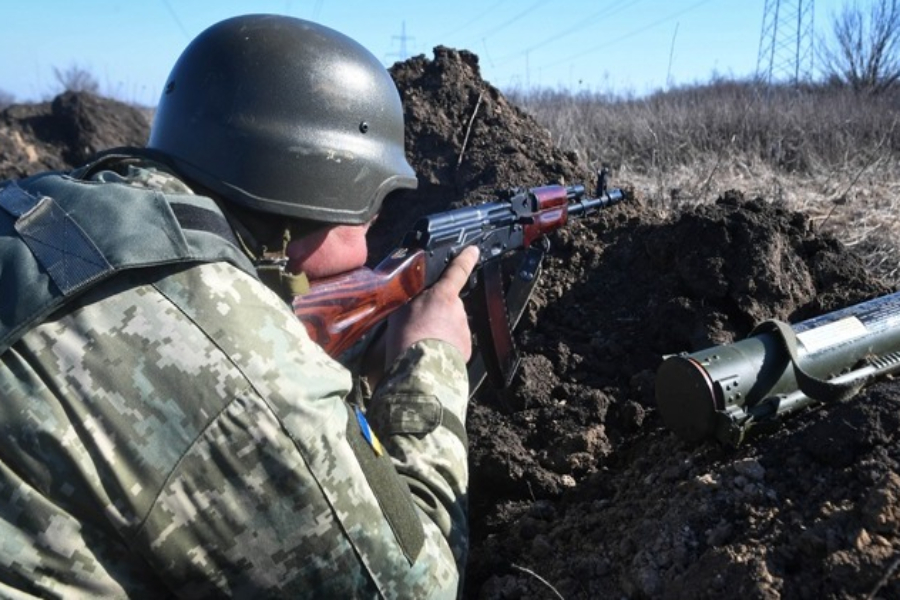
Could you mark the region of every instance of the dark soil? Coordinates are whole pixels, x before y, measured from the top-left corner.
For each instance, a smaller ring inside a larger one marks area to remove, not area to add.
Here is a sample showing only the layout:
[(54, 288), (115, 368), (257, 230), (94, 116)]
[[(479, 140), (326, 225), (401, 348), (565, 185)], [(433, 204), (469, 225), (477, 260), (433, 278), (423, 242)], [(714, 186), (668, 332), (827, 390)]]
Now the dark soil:
[[(654, 374), (664, 355), (742, 339), (758, 322), (772, 317), (797, 321), (894, 291), (868, 275), (860, 259), (834, 239), (818, 234), (805, 216), (776, 203), (734, 190), (710, 205), (681, 209), (666, 217), (632, 194), (629, 200), (555, 234), (538, 289), (515, 335), (524, 360), (511, 388), (502, 394), (484, 388), (472, 404), (468, 423), (471, 445), (471, 554), (464, 597), (476, 599), (527, 598), (900, 598), (900, 386), (889, 381), (876, 383), (847, 403), (808, 409), (735, 449), (711, 441), (689, 444), (663, 428), (654, 403)], [(497, 190), (556, 182), (593, 184), (596, 165), (582, 165), (575, 154), (555, 147), (549, 133), (481, 78), (476, 55), (438, 47), (432, 60), (419, 56), (392, 67), (406, 109), (408, 154), (420, 178), (420, 189), (390, 200), (372, 233), (372, 260), (380, 258), (419, 215), (493, 198)], [(0, 179), (72, 165), (102, 146), (142, 143), (147, 125), (134, 126), (143, 115), (130, 107), (92, 97), (62, 96), (50, 104), (12, 107), (0, 114)]]
[(0, 180), (27, 176), (45, 170), (61, 170), (79, 166), (95, 152), (117, 146), (141, 146), (146, 142), (150, 124), (146, 112), (115, 101), (87, 94), (64, 93), (48, 103), (15, 105), (0, 111)]

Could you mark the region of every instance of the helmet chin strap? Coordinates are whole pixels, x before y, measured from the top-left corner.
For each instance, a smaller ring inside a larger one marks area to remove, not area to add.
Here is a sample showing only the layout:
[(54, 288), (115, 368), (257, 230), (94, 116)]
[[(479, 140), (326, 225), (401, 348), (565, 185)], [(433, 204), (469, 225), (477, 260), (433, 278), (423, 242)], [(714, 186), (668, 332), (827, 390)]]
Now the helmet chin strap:
[[(265, 245), (257, 246), (262, 249), (256, 256), (249, 254), (260, 280), (284, 299), (288, 301), (295, 297), (307, 293), (309, 289), (309, 280), (305, 273), (291, 273), (286, 270), (288, 259), (285, 252), (289, 236), (286, 231), (284, 245), (279, 252), (270, 252)], [(240, 233), (235, 233), (242, 247), (246, 248), (247, 244)]]
[(309, 281), (307, 275), (302, 272), (296, 274), (288, 272), (285, 268), (287, 260), (286, 259), (263, 259), (253, 262), (260, 280), (285, 300), (290, 302), (294, 297), (305, 295), (309, 290)]
[[(305, 294), (309, 289), (309, 281), (305, 273), (293, 274), (285, 270), (288, 261), (286, 250), (294, 228), (291, 224), (292, 219), (270, 215), (257, 215), (245, 210), (237, 209), (229, 202), (219, 202), (219, 205), (232, 228), (242, 250), (251, 260), (261, 281), (280, 296), (288, 301), (296, 296)], [(269, 240), (268, 244), (260, 240)], [(280, 237), (276, 232), (280, 229)]]

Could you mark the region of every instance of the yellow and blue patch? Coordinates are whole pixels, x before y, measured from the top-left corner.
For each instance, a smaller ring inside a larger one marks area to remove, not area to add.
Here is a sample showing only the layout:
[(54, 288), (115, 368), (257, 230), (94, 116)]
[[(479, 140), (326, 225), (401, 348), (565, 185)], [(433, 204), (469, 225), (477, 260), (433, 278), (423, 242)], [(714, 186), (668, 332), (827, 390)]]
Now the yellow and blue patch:
[(364, 414), (359, 407), (354, 407), (357, 420), (364, 438), (376, 454), (376, 455), (380, 456), (384, 453), (384, 449), (380, 441), (377, 437), (375, 433), (371, 428)]

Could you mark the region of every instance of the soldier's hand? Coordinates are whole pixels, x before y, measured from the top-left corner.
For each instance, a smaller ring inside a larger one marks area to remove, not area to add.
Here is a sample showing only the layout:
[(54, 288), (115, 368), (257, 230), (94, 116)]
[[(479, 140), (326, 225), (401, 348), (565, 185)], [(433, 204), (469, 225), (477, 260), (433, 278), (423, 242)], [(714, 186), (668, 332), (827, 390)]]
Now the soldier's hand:
[(427, 339), (439, 339), (454, 345), (468, 362), (472, 352), (470, 330), (460, 293), (479, 259), (479, 250), (475, 247), (467, 247), (451, 263), (437, 282), (389, 318), (386, 343), (386, 365), (390, 365), (406, 348), (419, 341)]

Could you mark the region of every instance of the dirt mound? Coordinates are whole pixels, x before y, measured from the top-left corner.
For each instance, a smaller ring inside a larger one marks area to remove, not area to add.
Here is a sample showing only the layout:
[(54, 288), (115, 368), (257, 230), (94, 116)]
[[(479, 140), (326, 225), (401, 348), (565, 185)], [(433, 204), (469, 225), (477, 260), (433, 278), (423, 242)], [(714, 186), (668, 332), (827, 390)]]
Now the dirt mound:
[[(533, 319), (519, 333), (526, 362), (513, 390), (514, 405), (483, 400), (473, 408), (473, 513), (477, 527), (469, 585), (472, 598), (547, 597), (547, 588), (512, 565), (525, 566), (553, 582), (565, 598), (638, 597), (662, 598), (747, 597), (865, 597), (893, 560), (894, 524), (871, 529), (872, 519), (890, 521), (898, 506), (893, 482), (900, 452), (892, 444), (897, 433), (897, 390), (885, 386), (838, 408), (809, 411), (786, 423), (782, 430), (735, 451), (709, 444), (690, 446), (663, 430), (653, 405), (653, 375), (663, 355), (745, 337), (754, 323), (771, 316), (798, 320), (890, 291), (868, 278), (859, 261), (833, 241), (815, 236), (804, 216), (734, 193), (665, 221), (644, 213), (613, 215), (582, 233), (565, 238), (544, 281)], [(861, 462), (869, 466), (864, 479), (858, 471)], [(870, 506), (881, 501), (876, 517)]]
[(0, 180), (27, 176), (45, 170), (65, 170), (81, 164), (95, 152), (115, 146), (139, 146), (146, 143), (149, 127), (147, 112), (119, 102), (84, 93), (64, 93), (50, 102), (9, 106), (0, 113)]
[[(898, 581), (879, 581), (895, 565), (900, 485), (895, 444), (900, 393), (890, 384), (877, 385), (848, 404), (806, 411), (776, 432), (734, 451), (711, 443), (690, 446), (662, 428), (653, 403), (654, 372), (664, 355), (739, 339), (766, 318), (800, 320), (892, 291), (868, 275), (861, 261), (834, 239), (817, 234), (807, 217), (760, 198), (747, 198), (737, 189), (711, 205), (687, 209), (667, 219), (636, 199), (556, 234), (536, 298), (517, 333), (524, 364), (507, 394), (481, 393), (470, 411), (472, 552), (466, 590), (468, 598), (695, 598), (728, 596), (753, 598), (864, 597), (878, 589), (883, 597), (900, 596)], [(391, 68), (405, 101), (411, 160), (424, 184), (404, 206), (409, 222), (421, 213), (489, 198), (494, 190), (559, 181), (591, 181), (596, 165), (581, 165), (575, 155), (556, 148), (545, 130), (481, 79), (475, 55), (438, 47), (432, 61), (420, 56)]]
[[(803, 411), (778, 429), (734, 450), (712, 443), (688, 445), (663, 428), (654, 405), (654, 372), (664, 355), (743, 338), (758, 321), (774, 317), (797, 321), (892, 291), (868, 275), (859, 259), (833, 239), (818, 234), (805, 216), (762, 198), (747, 198), (737, 189), (711, 204), (664, 216), (635, 198), (552, 236), (552, 246), (537, 293), (516, 335), (524, 361), (511, 389), (503, 395), (484, 390), (470, 410), (472, 548), (465, 593), (466, 598), (839, 598), (900, 597), (897, 569), (900, 546), (900, 387), (879, 382), (848, 403)], [(409, 158), (420, 177), (420, 189), (390, 200), (372, 233), (373, 260), (381, 257), (419, 215), (493, 198), (495, 190), (557, 182), (593, 182), (596, 167), (555, 146), (548, 132), (481, 78), (475, 54), (438, 47), (432, 60), (420, 56), (391, 67), (405, 104)], [(90, 97), (70, 96), (48, 105), (12, 107), (0, 114), (0, 177), (12, 177), (80, 162), (88, 149), (143, 142), (147, 127), (118, 105)]]
[(390, 71), (400, 90), (404, 106), (407, 129), (408, 151), (421, 183), (428, 187), (437, 187), (456, 197), (487, 197), (498, 187), (505, 187), (582, 180), (588, 173), (575, 154), (563, 152), (553, 144), (549, 133), (516, 106), (509, 103), (498, 90), (481, 79), (477, 56), (472, 53), (437, 47), (432, 60), (419, 56), (394, 66)]
[(418, 190), (389, 198), (372, 235), (372, 258), (381, 258), (419, 216), (468, 204), (495, 199), (497, 191), (517, 187), (528, 187), (554, 183), (572, 183), (593, 180), (592, 171), (579, 163), (575, 153), (562, 151), (553, 144), (550, 133), (481, 78), (477, 56), (472, 53), (437, 47), (432, 61), (421, 55), (393, 66), (390, 71), (399, 88), (405, 111), (407, 155), (420, 180)]

